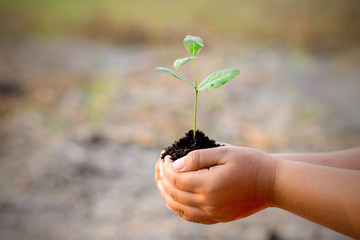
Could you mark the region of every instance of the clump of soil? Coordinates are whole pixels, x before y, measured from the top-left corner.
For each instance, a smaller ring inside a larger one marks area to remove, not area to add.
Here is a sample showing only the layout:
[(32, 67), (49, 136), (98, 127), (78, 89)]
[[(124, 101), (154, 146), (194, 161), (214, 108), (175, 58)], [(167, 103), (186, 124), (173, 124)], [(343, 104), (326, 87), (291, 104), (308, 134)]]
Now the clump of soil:
[(164, 159), (166, 155), (170, 155), (172, 160), (176, 160), (186, 155), (190, 152), (194, 150), (210, 148), (218, 147), (222, 145), (216, 143), (215, 140), (209, 139), (202, 131), (198, 130), (196, 132), (195, 138), (194, 140), (193, 134), (193, 130), (190, 130), (190, 131), (186, 133), (185, 137), (181, 138), (173, 143), (172, 145), (166, 148), (164, 153), (161, 155), (161, 159)]

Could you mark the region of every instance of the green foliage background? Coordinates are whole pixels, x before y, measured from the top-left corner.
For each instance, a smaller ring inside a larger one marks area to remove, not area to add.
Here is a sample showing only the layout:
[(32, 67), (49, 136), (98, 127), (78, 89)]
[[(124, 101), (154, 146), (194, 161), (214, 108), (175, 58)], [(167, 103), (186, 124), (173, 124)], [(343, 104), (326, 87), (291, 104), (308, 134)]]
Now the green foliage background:
[(265, 43), (278, 44), (318, 50), (325, 49), (341, 49), (356, 46), (360, 43), (360, 1), (356, 0), (276, 0), (272, 1), (262, 0), (243, 1), (239, 0), (224, 0), (220, 1), (208, 0), (186, 0), (178, 1), (156, 0), (102, 0), (79, 0), (75, 1), (67, 0), (58, 1), (52, 0), (0, 0), (0, 39), (5, 40), (21, 39), (31, 36), (52, 37), (56, 36), (67, 37), (81, 37), (103, 41), (109, 41), (114, 43), (159, 44), (170, 43), (188, 34), (197, 35), (207, 39), (211, 38), (218, 39), (223, 37), (245, 43)]

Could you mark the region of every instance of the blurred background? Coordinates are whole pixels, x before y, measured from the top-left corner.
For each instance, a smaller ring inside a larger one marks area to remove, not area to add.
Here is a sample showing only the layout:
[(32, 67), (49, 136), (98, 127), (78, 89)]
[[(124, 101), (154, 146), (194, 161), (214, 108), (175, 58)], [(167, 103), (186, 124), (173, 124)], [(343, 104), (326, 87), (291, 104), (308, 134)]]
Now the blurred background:
[[(183, 82), (152, 69), (157, 66), (171, 67), (175, 59), (188, 56), (183, 44), (184, 37), (189, 34), (203, 38), (205, 46), (198, 55), (197, 66), (199, 78), (203, 79), (212, 72), (225, 68), (237, 68), (242, 72), (224, 87), (199, 94), (198, 126), (211, 138), (236, 145), (258, 148), (268, 152), (327, 151), (360, 146), (360, 67), (360, 2), (356, 0), (258, 0), (246, 1), (236, 0), (208, 1), (122, 0), (61, 0), (0, 0), (0, 239), (110, 239), (348, 239), (341, 235), (278, 209), (268, 209), (247, 218), (230, 223), (207, 226), (186, 222), (167, 209), (154, 183), (154, 166), (161, 150), (183, 135), (192, 128), (193, 108), (193, 89)], [(185, 65), (179, 72), (191, 79), (193, 72), (190, 66)]]

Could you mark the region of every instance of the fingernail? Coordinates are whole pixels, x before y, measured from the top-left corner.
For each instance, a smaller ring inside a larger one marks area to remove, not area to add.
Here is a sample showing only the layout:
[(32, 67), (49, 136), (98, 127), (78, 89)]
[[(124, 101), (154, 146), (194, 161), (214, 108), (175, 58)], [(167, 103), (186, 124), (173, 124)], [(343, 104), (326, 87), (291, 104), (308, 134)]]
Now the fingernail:
[(162, 188), (162, 184), (160, 180), (158, 180), (157, 184), (160, 189), (161, 191), (163, 187)]
[(172, 166), (174, 166), (172, 167), (178, 170), (180, 170), (184, 168), (184, 158), (186, 157), (181, 157), (183, 158), (180, 158), (173, 162)]
[(170, 156), (168, 155), (166, 155), (164, 161), (166, 163), (171, 163)]

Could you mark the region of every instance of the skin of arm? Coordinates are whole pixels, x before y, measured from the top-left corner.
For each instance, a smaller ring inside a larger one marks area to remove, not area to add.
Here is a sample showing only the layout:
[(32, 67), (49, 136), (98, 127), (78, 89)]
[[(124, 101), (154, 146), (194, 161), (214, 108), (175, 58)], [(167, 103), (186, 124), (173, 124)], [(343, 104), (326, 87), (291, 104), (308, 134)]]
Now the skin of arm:
[[(155, 178), (158, 188), (168, 207), (180, 216), (189, 221), (210, 224), (231, 221), (245, 217), (268, 207), (278, 207), (351, 237), (360, 238), (360, 171), (356, 170), (359, 163), (358, 150), (353, 150), (337, 152), (333, 158), (333, 154), (326, 155), (316, 154), (268, 154), (255, 149), (228, 146), (218, 148), (193, 151), (185, 157), (173, 163), (167, 156), (164, 162), (159, 159), (155, 168)], [(336, 159), (341, 159), (341, 163), (336, 163)], [(310, 163), (313, 159), (317, 164)]]
[(274, 189), (274, 202), (273, 206), (286, 210), (304, 218), (359, 240), (360, 236), (360, 171), (317, 165), (294, 161), (280, 160), (277, 165), (277, 170)]
[(340, 168), (358, 170), (360, 170), (360, 147), (357, 148), (355, 148), (344, 150), (330, 152), (316, 153), (277, 153), (272, 155), (277, 158), (281, 158), (289, 160), (298, 161), (319, 165)]

